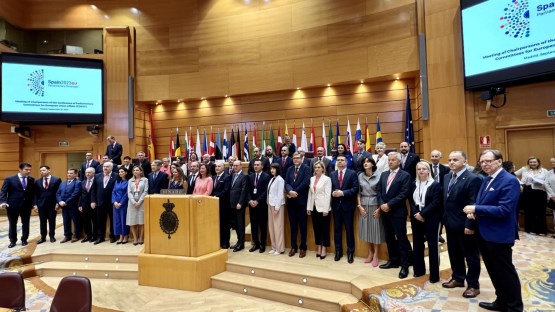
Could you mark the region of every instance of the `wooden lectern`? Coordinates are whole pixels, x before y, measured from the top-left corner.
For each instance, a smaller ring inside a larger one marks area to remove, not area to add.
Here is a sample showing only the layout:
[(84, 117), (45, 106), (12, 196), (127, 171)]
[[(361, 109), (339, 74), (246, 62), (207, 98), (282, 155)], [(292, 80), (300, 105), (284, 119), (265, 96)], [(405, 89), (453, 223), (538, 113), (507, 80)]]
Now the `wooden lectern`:
[(139, 285), (152, 286), (193, 291), (201, 291), (211, 287), (211, 277), (226, 270), (227, 250), (220, 249), (219, 234), (219, 199), (214, 197), (189, 195), (168, 195), (150, 195), (145, 198), (145, 248), (139, 256)]

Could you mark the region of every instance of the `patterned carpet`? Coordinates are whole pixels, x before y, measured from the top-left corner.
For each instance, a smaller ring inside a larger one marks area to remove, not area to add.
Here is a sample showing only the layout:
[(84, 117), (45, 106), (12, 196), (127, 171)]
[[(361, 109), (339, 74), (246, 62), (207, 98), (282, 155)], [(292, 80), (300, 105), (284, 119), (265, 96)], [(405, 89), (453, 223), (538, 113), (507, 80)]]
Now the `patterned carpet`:
[[(486, 270), (482, 262), (482, 270), (480, 278), (481, 293), (477, 298), (469, 299), (462, 297), (463, 288), (447, 289), (442, 287), (441, 283), (448, 280), (451, 274), (450, 270), (441, 271), (441, 282), (433, 284), (429, 283), (426, 276), (398, 282), (364, 290), (364, 298), (365, 304), (360, 303), (356, 305), (344, 306), (342, 311), (430, 311), (435, 312), (444, 311), (485, 311), (478, 307), (479, 301), (493, 301), (495, 297), (494, 290)], [(550, 237), (530, 235), (525, 233), (521, 233), (521, 240), (516, 243), (514, 249), (514, 262), (520, 278), (525, 311), (555, 311), (555, 239)]]

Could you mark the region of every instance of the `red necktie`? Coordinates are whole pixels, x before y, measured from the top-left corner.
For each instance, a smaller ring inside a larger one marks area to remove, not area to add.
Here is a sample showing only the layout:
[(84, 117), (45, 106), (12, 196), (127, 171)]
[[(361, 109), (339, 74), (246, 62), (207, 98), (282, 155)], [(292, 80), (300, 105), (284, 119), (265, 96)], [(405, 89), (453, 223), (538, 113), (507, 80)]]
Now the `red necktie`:
[(342, 187), (343, 179), (343, 172), (341, 169), (339, 172), (339, 186)]
[(45, 189), (48, 189), (49, 184), (48, 183), (48, 178), (45, 178), (45, 186), (44, 184)]
[(285, 166), (286, 160), (285, 156), (282, 160), (282, 171)]

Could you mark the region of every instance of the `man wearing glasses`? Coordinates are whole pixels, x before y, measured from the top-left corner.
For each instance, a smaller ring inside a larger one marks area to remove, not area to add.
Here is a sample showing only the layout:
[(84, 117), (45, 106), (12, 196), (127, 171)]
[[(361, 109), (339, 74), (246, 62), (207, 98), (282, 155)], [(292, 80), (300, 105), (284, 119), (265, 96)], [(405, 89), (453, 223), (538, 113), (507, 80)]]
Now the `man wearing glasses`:
[(483, 170), (488, 176), (483, 182), (474, 205), (465, 206), (464, 211), (469, 219), (475, 219), (477, 223), (478, 242), (482, 258), (494, 287), (497, 298), (492, 302), (479, 302), (479, 307), (493, 311), (523, 311), (523, 307), (520, 280), (512, 261), (512, 250), (518, 229), (517, 214), (517, 205), (520, 194), (520, 186), (518, 180), (502, 168), (503, 157), (499, 150), (484, 150), (480, 156), (480, 164)]

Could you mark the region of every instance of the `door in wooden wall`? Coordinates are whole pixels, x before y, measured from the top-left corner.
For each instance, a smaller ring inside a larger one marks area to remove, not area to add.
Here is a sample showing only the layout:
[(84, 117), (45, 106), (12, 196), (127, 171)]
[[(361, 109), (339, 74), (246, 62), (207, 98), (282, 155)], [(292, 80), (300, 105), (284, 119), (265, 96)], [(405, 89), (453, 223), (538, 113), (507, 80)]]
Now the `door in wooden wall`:
[[(42, 153), (41, 158), (42, 161), (41, 164), (48, 165), (50, 169), (52, 175), (59, 177), (63, 180), (66, 180), (68, 166), (67, 165), (68, 153)], [(37, 173), (37, 178), (41, 175)], [(39, 167), (36, 171), (38, 172)]]
[(513, 161), (514, 165), (517, 170), (526, 164), (529, 157), (532, 156), (538, 157), (541, 161), (543, 167), (549, 170), (551, 167), (549, 160), (551, 157), (555, 157), (555, 127), (549, 127), (551, 128), (533, 129), (515, 129), (507, 130), (507, 146), (508, 150), (505, 159)]

